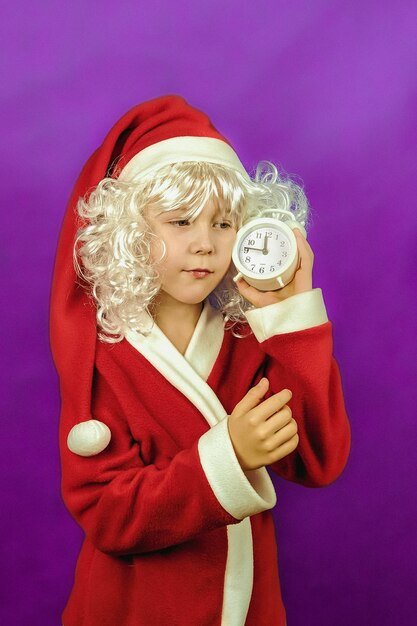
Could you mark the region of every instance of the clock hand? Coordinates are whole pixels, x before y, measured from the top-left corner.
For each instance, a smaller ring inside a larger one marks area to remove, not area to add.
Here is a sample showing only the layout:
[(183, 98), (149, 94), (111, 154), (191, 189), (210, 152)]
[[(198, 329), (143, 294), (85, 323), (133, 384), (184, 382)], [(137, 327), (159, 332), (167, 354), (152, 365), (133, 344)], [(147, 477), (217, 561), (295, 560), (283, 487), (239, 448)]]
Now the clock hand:
[(267, 246), (268, 238), (266, 234), (265, 233), (264, 239), (264, 243), (262, 251), (264, 256), (265, 255), (268, 254), (268, 244)]
[(263, 249), (250, 247), (248, 246), (244, 246), (244, 249), (247, 250), (252, 250), (259, 251), (263, 252)]

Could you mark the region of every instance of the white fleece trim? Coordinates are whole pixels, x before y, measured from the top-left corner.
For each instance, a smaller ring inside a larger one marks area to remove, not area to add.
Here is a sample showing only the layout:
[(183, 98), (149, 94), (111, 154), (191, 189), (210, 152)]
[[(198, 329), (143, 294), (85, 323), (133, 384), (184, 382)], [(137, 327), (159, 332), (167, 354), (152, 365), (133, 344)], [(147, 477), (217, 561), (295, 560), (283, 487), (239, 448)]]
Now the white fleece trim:
[[(203, 451), (204, 463), (200, 454), (200, 459), (208, 480), (221, 505), (237, 519), (241, 519), (246, 516), (273, 507), (275, 503), (275, 491), (269, 476), (265, 468), (246, 473), (241, 468), (236, 458), (227, 428), (227, 420), (220, 424), (228, 414), (212, 389), (197, 372), (193, 364), (201, 359), (203, 364), (201, 369), (209, 373), (218, 355), (224, 332), (222, 325), (219, 339), (214, 342), (207, 343), (204, 330), (206, 325), (211, 329), (210, 334), (220, 330), (218, 319), (210, 304), (206, 301), (194, 334), (190, 342), (188, 357), (193, 360), (189, 363), (154, 323), (147, 336), (131, 331), (126, 336), (127, 341), (143, 355), (164, 377), (196, 406), (211, 427), (219, 426), (218, 430), (208, 431), (200, 438), (199, 452)], [(209, 451), (211, 455), (223, 458), (222, 471), (214, 472), (213, 463), (206, 459)], [(240, 498), (247, 497), (246, 503), (236, 504), (234, 490), (240, 484)], [(227, 476), (227, 482), (234, 485), (233, 489), (227, 490), (223, 484), (225, 472)], [(223, 450), (219, 456), (217, 448)]]
[(184, 358), (188, 361), (203, 380), (207, 380), (211, 370), (219, 354), (223, 340), (224, 334), (224, 325), (222, 313), (211, 306), (208, 301), (206, 301), (195, 329), (187, 348), (184, 354)]
[(198, 446), (201, 463), (207, 478), (218, 500), (225, 510), (236, 518), (241, 520), (249, 516), (271, 508), (276, 504), (276, 495), (265, 468), (259, 470), (247, 472), (242, 471), (236, 457), (228, 431), (228, 419), (225, 418), (199, 438)]
[[(213, 426), (227, 414), (216, 395), (190, 364), (168, 339), (155, 323), (150, 328), (149, 334), (143, 335), (132, 331), (126, 334), (127, 341), (141, 353), (167, 380), (190, 400), (201, 412), (209, 424)], [(209, 369), (211, 359), (215, 360), (214, 354), (202, 353), (200, 355), (202, 359), (206, 359), (205, 369)], [(201, 330), (198, 334), (203, 337)]]
[(228, 544), (228, 554), (225, 572), (225, 582), (224, 589), (221, 626), (244, 626), (248, 611), (252, 592), (254, 571), (253, 558), (253, 544), (250, 518), (246, 518), (238, 524), (227, 526)]
[[(217, 358), (223, 338), (224, 330), (207, 300), (186, 353), (189, 361), (179, 352), (157, 326), (149, 320), (150, 333), (146, 336), (131, 331), (126, 338), (165, 378), (196, 406), (211, 427), (199, 440), (198, 447), (202, 466), (213, 492), (222, 506), (238, 519), (273, 507), (276, 501), (275, 491), (271, 480), (265, 468), (244, 473), (236, 458), (230, 439), (227, 426), (226, 412), (215, 393), (203, 378), (208, 376)], [(228, 552), (224, 583), (224, 595), (221, 626), (244, 626), (252, 592), (253, 578), (253, 552), (250, 520), (247, 516), (241, 523), (227, 527), (228, 537)], [(217, 462), (221, 463), (221, 469), (216, 467)], [(206, 337), (205, 328), (209, 331)]]
[(225, 166), (237, 171), (249, 181), (249, 176), (232, 147), (224, 141), (216, 138), (206, 137), (180, 136), (163, 140), (144, 149), (134, 156), (123, 169), (118, 178), (122, 181), (136, 181), (149, 175), (162, 166), (170, 164), (189, 161), (194, 162), (208, 162)]
[(258, 341), (261, 342), (275, 335), (299, 331), (314, 327), (322, 324), (328, 321), (328, 319), (321, 288), (316, 288), (309, 291), (297, 294), (277, 303), (247, 311), (245, 315)]

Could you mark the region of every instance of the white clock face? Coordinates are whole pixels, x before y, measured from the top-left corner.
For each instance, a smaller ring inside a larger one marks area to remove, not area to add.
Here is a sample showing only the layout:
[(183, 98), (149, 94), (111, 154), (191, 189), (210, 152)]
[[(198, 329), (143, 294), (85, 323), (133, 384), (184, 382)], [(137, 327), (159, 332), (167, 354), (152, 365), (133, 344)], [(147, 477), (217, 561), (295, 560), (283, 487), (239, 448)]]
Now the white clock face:
[(282, 270), (292, 258), (293, 252), (291, 242), (286, 234), (275, 228), (268, 226), (261, 226), (252, 231), (243, 238), (239, 245), (238, 254), (240, 262), (248, 271), (257, 276), (266, 277)]

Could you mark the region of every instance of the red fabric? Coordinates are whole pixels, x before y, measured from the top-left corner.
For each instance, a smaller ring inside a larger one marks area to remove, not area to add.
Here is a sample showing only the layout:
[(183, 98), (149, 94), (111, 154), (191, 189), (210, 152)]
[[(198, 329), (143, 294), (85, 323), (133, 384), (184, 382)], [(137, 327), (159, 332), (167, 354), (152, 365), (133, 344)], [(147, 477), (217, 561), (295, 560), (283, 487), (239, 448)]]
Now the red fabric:
[[(145, 148), (162, 140), (185, 135), (211, 137), (226, 141), (224, 137), (217, 131), (204, 113), (192, 107), (181, 97), (172, 95), (154, 99), (141, 104), (128, 111), (112, 128), (101, 145), (90, 158), (80, 174), (69, 202), (62, 228), (56, 257), (52, 288), (50, 326), (52, 354), (60, 377), (63, 411), (69, 410), (78, 417), (79, 422), (91, 419), (91, 391), (96, 337), (95, 308), (78, 282), (73, 265), (73, 245), (79, 224), (76, 218), (76, 205), (79, 198), (84, 196), (108, 175), (116, 176), (122, 167), (136, 154)], [(117, 172), (111, 173), (111, 166), (117, 163)]]
[[(60, 436), (63, 472), (63, 494), (67, 506), (87, 534), (78, 562), (74, 588), (63, 616), (65, 626), (220, 626), (224, 576), (227, 553), (227, 525), (237, 521), (222, 508), (211, 489), (200, 464), (197, 447), (198, 440), (209, 428), (199, 411), (127, 342), (112, 346), (97, 342), (92, 414), (111, 428), (113, 438), (107, 449), (95, 457), (85, 458), (74, 455), (66, 447), (66, 435), (77, 419), (68, 413), (62, 416)], [(226, 331), (220, 354), (207, 380), (227, 411), (231, 411), (247, 390), (264, 375), (268, 375), (272, 393), (287, 387), (293, 391), (291, 406), (299, 428), (300, 442), (296, 451), (271, 467), (280, 476), (305, 485), (320, 486), (335, 480), (346, 464), (350, 438), (337, 365), (332, 356), (331, 326), (329, 322), (316, 328), (274, 337), (259, 345), (253, 335), (239, 340)], [(285, 614), (280, 591), (274, 528), (271, 511), (251, 517), (254, 551), (254, 588), (245, 626), (285, 626)]]

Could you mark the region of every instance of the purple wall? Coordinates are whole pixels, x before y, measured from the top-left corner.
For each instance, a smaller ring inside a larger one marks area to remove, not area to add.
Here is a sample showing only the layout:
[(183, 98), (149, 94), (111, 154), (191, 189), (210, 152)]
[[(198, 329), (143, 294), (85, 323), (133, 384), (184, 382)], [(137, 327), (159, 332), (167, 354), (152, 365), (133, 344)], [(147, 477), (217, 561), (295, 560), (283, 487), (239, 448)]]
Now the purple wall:
[(222, 131), (231, 138), (247, 167), (264, 157), (301, 176), (315, 211), (309, 238), (316, 254), (315, 285), (323, 288), (330, 318), (334, 321), (335, 349), (342, 373), (353, 438), (351, 458), (342, 478), (324, 490), (310, 490), (277, 480), (278, 502), (276, 513), (283, 590), (290, 626), (411, 626), (417, 609), (416, 393), (415, 366), (417, 228), (416, 209), (417, 6), (414, 1), (396, 0), (333, 2), (321, 0), (280, 0), (191, 2), (163, 0), (145, 3), (72, 0), (68, 2), (18, 0), (8, 4), (2, 22), (1, 170), (4, 175), (1, 263), (4, 310), (2, 350), (5, 390), (1, 395), (1, 472), (6, 490), (1, 522), (3, 579), (0, 622), (8, 626), (57, 626), (70, 588), (81, 534), (60, 500), (57, 437), (59, 402), (57, 380), (49, 352), (47, 322), (49, 289), (56, 242), (67, 198), (81, 166), (119, 115), (138, 102), (166, 93), (179, 93), (208, 112)]

